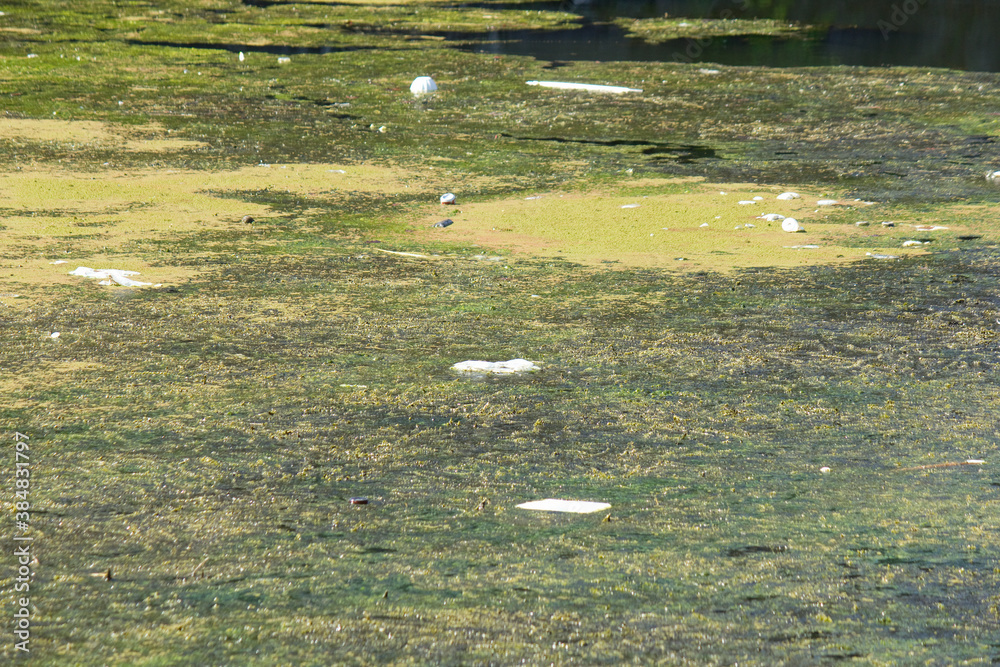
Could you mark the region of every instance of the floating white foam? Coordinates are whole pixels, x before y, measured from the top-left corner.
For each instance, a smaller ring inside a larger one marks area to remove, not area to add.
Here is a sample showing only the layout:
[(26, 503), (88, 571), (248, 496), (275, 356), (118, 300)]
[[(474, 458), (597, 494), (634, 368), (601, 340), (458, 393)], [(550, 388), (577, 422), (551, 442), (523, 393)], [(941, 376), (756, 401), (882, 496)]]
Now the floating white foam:
[(818, 200), (817, 203), (818, 206), (831, 206), (837, 204), (837, 200), (829, 199), (825, 199), (821, 200)]
[(480, 373), (505, 374), (511, 374), (529, 372), (539, 370), (539, 366), (528, 360), (519, 358), (506, 361), (495, 362), (472, 360), (457, 363), (452, 366), (452, 369), (463, 372)]
[(801, 198), (799, 194), (792, 192), (786, 192), (777, 196), (777, 199), (782, 200), (789, 200)]
[(526, 81), (527, 85), (533, 85), (537, 86), (561, 89), (578, 90), (592, 92), (612, 93), (619, 94), (629, 92), (642, 92), (642, 89), (631, 88), (618, 86), (591, 84), (568, 82), (542, 81)]
[(610, 508), (611, 504), (600, 502), (567, 500), (559, 499), (543, 499), (545, 500), (534, 501), (523, 503), (516, 507), (528, 510), (586, 514)]

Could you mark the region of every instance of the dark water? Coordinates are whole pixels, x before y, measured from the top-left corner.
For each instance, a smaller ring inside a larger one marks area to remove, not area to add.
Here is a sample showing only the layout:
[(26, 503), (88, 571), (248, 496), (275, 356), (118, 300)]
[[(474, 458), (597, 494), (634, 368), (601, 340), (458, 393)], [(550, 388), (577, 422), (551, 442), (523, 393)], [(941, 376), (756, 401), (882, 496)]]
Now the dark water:
[[(653, 1), (597, 0), (581, 3), (569, 1), (561, 3), (539, 3), (539, 7), (559, 7), (581, 15), (581, 28), (574, 30), (546, 31), (497, 31), (486, 41), (467, 47), (478, 52), (532, 56), (554, 62), (569, 60), (695, 62), (782, 67), (847, 65), (856, 66), (916, 66), (992, 72), (1000, 71), (1000, 0), (957, 0), (949, 2), (926, 0), (877, 0), (873, 2), (831, 2), (772, 0), (705, 0)], [(676, 18), (774, 18), (812, 27), (804, 36), (786, 37), (745, 36), (712, 38), (699, 41), (684, 39), (655, 44), (627, 37), (624, 31), (605, 22), (616, 17), (650, 18), (666, 15)]]

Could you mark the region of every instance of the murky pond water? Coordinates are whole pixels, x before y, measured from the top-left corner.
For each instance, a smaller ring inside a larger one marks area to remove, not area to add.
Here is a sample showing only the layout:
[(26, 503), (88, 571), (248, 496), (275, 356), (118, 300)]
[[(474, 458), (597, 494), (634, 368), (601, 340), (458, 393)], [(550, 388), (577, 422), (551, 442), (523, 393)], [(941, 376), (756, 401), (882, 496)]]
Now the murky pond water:
[[(906, 2), (840, 3), (834, 10), (828, 2), (762, 2), (753, 0), (662, 2), (621, 2), (594, 0), (590, 2), (562, 3), (563, 8), (581, 15), (581, 27), (575, 30), (541, 31), (496, 31), (487, 41), (466, 47), (477, 52), (525, 55), (551, 61), (583, 59), (609, 61), (707, 62), (734, 65), (785, 67), (846, 65), (851, 66), (916, 66), (992, 72), (1000, 70), (1000, 43), (995, 38), (995, 27), (1000, 25), (1000, 5), (984, 0), (939, 5), (920, 0)], [(797, 36), (744, 36), (670, 40), (656, 44), (630, 37), (623, 29), (607, 22), (620, 17), (651, 18), (667, 16), (693, 19), (774, 19), (811, 27)]]

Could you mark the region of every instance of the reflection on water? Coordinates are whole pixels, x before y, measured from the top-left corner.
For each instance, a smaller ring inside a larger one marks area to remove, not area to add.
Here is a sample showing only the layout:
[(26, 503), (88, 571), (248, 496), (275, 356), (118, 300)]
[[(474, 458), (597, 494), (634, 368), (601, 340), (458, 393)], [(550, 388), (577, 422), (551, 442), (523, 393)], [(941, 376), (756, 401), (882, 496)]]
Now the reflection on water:
[[(580, 14), (585, 24), (578, 30), (542, 31), (497, 31), (488, 42), (471, 46), (474, 51), (530, 56), (551, 61), (579, 59), (613, 61), (711, 62), (734, 65), (758, 65), (779, 67), (844, 65), (871, 66), (889, 65), (951, 68), (974, 71), (1000, 71), (1000, 41), (994, 38), (1000, 23), (1000, 3), (989, 0), (958, 0), (932, 3), (928, 0), (901, 0), (866, 2), (851, 0), (836, 2), (812, 0), (567, 0), (552, 5)], [(719, 37), (703, 40), (680, 39), (656, 45), (628, 37), (623, 30), (602, 22), (618, 17), (651, 18), (666, 15), (677, 18), (770, 18), (814, 26), (804, 37)]]

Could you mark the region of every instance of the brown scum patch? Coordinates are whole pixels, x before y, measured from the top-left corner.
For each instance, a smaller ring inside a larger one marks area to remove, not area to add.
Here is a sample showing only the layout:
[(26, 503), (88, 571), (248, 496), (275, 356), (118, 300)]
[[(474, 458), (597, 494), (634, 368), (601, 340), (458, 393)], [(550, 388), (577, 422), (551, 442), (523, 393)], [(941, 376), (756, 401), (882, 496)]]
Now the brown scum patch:
[[(885, 252), (900, 256), (921, 253), (920, 249), (904, 248), (876, 223), (864, 229), (842, 221), (845, 207), (858, 209), (858, 220), (864, 219), (867, 203), (843, 200), (836, 209), (837, 222), (827, 222), (834, 207), (819, 207), (816, 202), (828, 196), (803, 189), (796, 190), (802, 198), (788, 201), (775, 199), (784, 190), (750, 184), (718, 184), (664, 179), (659, 182), (665, 192), (656, 195), (655, 181), (643, 181), (641, 190), (626, 182), (617, 192), (553, 193), (441, 208), (413, 223), (425, 238), (445, 238), (491, 248), (506, 248), (516, 253), (564, 259), (587, 265), (606, 265), (723, 271), (751, 267), (787, 267), (848, 262), (866, 258), (868, 252)], [(767, 222), (759, 217), (769, 212), (796, 218), (806, 230), (799, 233), (783, 232), (780, 221)], [(871, 235), (887, 237), (884, 249), (854, 247), (850, 240)], [(431, 228), (432, 223), (448, 216), (455, 224), (443, 229)], [(629, 189), (647, 194), (629, 195)], [(688, 186), (677, 193), (679, 182)]]

